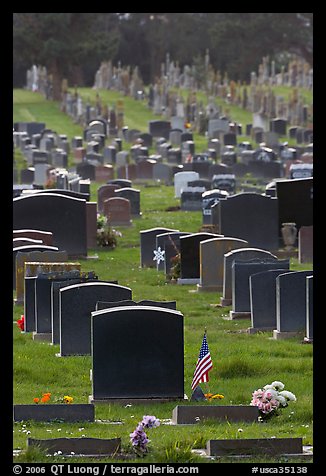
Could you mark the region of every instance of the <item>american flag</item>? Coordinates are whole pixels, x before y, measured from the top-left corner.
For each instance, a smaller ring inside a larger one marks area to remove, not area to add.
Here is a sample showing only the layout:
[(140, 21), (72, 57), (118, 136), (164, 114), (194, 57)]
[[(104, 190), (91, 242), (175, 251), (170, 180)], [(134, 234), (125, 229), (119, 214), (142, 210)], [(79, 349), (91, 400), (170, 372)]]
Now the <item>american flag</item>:
[(192, 390), (193, 390), (197, 387), (199, 383), (204, 382), (208, 382), (209, 380), (208, 373), (213, 367), (211, 358), (206, 337), (206, 333), (205, 331), (201, 347), (195, 369), (193, 379), (191, 386)]

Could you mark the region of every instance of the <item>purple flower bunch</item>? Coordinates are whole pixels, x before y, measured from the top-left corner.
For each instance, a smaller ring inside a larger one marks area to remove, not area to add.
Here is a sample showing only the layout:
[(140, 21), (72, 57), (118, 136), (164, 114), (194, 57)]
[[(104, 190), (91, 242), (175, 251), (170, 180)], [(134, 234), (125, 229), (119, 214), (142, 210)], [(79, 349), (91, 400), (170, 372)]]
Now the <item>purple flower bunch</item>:
[(150, 441), (147, 437), (145, 430), (146, 429), (156, 428), (160, 425), (160, 421), (155, 416), (145, 415), (140, 423), (139, 422), (135, 430), (130, 435), (130, 440), (134, 449), (139, 456), (143, 456), (147, 451), (147, 445)]

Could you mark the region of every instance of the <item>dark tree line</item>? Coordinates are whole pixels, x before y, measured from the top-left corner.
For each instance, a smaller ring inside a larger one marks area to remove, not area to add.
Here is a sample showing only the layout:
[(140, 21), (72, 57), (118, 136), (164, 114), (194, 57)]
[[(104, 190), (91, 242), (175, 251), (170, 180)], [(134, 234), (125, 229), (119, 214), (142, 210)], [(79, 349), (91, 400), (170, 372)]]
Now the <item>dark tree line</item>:
[(275, 60), (278, 68), (286, 59), (288, 54), (295, 53), (303, 57), (312, 65), (313, 45), (313, 13), (13, 13), (13, 72), (14, 86), (22, 87), (26, 80), (26, 71), (33, 64), (44, 65), (53, 76), (54, 87), (57, 91), (62, 78), (67, 78), (70, 85), (92, 86), (95, 73), (103, 60), (111, 60), (115, 66), (120, 60), (122, 65), (138, 66), (145, 83), (152, 82), (159, 73), (168, 51), (172, 61), (178, 61), (180, 66), (191, 65), (200, 58), (204, 58), (206, 49), (209, 49), (210, 61), (214, 69), (222, 73), (227, 72), (230, 78), (243, 81), (248, 80), (251, 71), (256, 71), (263, 56), (268, 55)]

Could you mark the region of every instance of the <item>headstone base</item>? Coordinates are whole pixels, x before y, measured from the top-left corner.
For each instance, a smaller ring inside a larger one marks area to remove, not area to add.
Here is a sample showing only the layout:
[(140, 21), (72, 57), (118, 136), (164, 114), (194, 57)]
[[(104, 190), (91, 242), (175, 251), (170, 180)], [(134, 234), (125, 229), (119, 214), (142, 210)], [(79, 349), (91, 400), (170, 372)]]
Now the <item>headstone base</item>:
[(223, 307), (226, 306), (224, 307), (232, 305), (232, 299), (228, 299), (228, 298), (221, 297), (220, 301), (220, 305)]
[(285, 339), (295, 337), (301, 337), (299, 336), (303, 333), (300, 332), (290, 331), (279, 331), (274, 329), (273, 332), (273, 338), (277, 340)]
[(313, 342), (313, 338), (308, 337), (304, 337), (304, 343), (307, 343), (312, 344)]
[(41, 333), (33, 332), (33, 340), (38, 341), (48, 342), (52, 342), (52, 333)]
[(211, 456), (247, 455), (253, 455), (260, 454), (269, 455), (292, 454), (303, 454), (302, 438), (258, 438), (256, 439), (232, 439), (210, 440), (207, 443), (207, 454)]
[(251, 317), (251, 312), (242, 312), (230, 311), (229, 315), (229, 319), (231, 320), (236, 319), (250, 319)]
[(108, 439), (96, 438), (64, 438), (40, 439), (28, 438), (27, 443), (27, 447), (36, 446), (46, 450), (47, 454), (53, 454), (59, 451), (64, 455), (85, 456), (111, 456), (115, 454), (120, 450), (121, 444), (121, 439), (119, 438)]
[(249, 327), (247, 330), (248, 334), (254, 334), (260, 332), (269, 332), (274, 330), (274, 328), (272, 327)]
[(212, 404), (208, 405), (179, 405), (174, 408), (172, 414), (172, 424), (197, 424), (206, 419), (220, 420), (225, 421), (227, 420), (231, 422), (241, 421), (256, 422), (258, 421), (259, 412), (258, 407), (247, 405), (217, 405)]
[(216, 285), (206, 286), (201, 284), (197, 284), (197, 291), (200, 292), (222, 292), (224, 287)]
[(60, 420), (69, 422), (86, 421), (94, 422), (95, 416), (95, 409), (94, 405), (84, 404), (50, 404), (16, 404), (13, 408), (13, 417), (14, 421), (23, 421), (27, 420), (44, 421)]
[(164, 398), (102, 398), (96, 398), (92, 395), (90, 395), (87, 401), (91, 404), (110, 404), (114, 403), (123, 405), (130, 404), (147, 404), (164, 403), (178, 401), (188, 400), (186, 394), (183, 399), (178, 397)]
[(195, 285), (199, 284), (200, 280), (199, 278), (179, 278), (178, 277), (177, 284), (182, 285)]

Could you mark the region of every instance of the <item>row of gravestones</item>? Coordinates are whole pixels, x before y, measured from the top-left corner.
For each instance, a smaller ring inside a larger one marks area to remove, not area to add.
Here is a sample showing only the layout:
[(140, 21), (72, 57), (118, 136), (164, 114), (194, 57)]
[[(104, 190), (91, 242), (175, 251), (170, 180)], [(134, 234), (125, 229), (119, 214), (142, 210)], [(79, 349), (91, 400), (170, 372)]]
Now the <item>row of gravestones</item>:
[[(56, 177), (59, 188), (71, 187), (74, 191), (80, 191), (80, 182), (87, 179), (99, 181), (105, 181), (113, 178), (114, 170), (112, 165), (103, 165), (94, 154), (101, 155), (94, 151), (89, 151), (94, 157), (84, 155), (80, 156), (80, 160), (87, 159), (76, 166), (77, 173), (70, 172), (71, 177), (67, 174), (51, 170), (51, 162), (57, 167), (63, 168), (67, 164), (50, 159), (49, 151), (30, 150), (25, 147), (37, 147), (31, 143), (26, 145), (21, 136), (28, 133), (24, 132), (14, 132), (16, 140), (27, 154), (27, 158), (31, 160), (32, 166), (21, 171), (21, 183), (33, 183), (43, 185), (49, 177), (49, 173)], [(117, 145), (113, 145), (108, 148), (108, 161), (117, 165), (118, 177), (125, 177), (135, 179), (154, 179), (171, 183), (173, 173), (182, 161), (182, 150), (169, 147), (165, 147), (165, 153), (148, 157), (148, 149), (143, 147), (139, 143), (131, 147), (131, 158), (140, 163), (134, 164), (128, 164), (128, 151), (121, 151), (121, 142)], [(200, 156), (207, 155), (207, 161), (194, 161), (195, 156), (191, 162), (180, 166), (184, 170), (198, 171), (201, 178), (211, 177), (216, 171), (216, 167), (226, 166), (237, 175), (243, 175), (247, 173), (252, 173), (256, 176), (269, 177), (281, 177), (285, 174), (281, 163), (275, 162), (274, 152), (270, 149), (263, 147), (259, 150), (253, 151), (244, 146), (240, 154), (255, 154), (248, 157), (243, 157), (240, 164), (236, 164), (236, 153), (231, 150), (226, 150), (224, 154), (228, 156), (221, 164), (213, 164), (206, 153)], [(312, 164), (299, 164), (293, 172), (296, 177), (312, 176)], [(61, 138), (50, 130), (45, 129), (42, 134), (46, 134), (43, 139), (55, 146)], [(72, 149), (80, 151), (81, 147), (77, 147), (83, 139), (75, 136)], [(189, 146), (189, 153), (194, 153), (194, 144), (192, 140), (184, 143)], [(213, 143), (209, 151), (216, 152), (211, 157), (215, 157), (218, 144)], [(60, 156), (60, 149), (53, 149), (56, 158)], [(90, 133), (105, 136), (96, 130), (90, 130)], [(161, 163), (163, 157), (171, 164), (165, 164)], [(101, 145), (92, 140), (89, 144), (93, 144)], [(41, 134), (34, 134), (40, 140)], [(218, 141), (218, 139), (212, 139), (211, 142)], [(192, 142), (193, 148), (188, 144)], [(157, 146), (162, 148), (163, 144)], [(96, 123), (101, 121), (91, 121)], [(95, 137), (91, 136), (90, 140)]]
[[(251, 247), (248, 241), (232, 237), (207, 233), (190, 233), (164, 228), (154, 228), (140, 231), (141, 257), (141, 267), (150, 267), (156, 264), (157, 270), (164, 270), (167, 275), (171, 275), (173, 262), (178, 254), (180, 258), (180, 276), (177, 284), (196, 284), (198, 291), (215, 292), (222, 292), (221, 305), (232, 306), (230, 318), (252, 318), (252, 330), (274, 330), (275, 339), (303, 331), (307, 333), (307, 339), (312, 340), (312, 271), (290, 272), (288, 259), (278, 260), (276, 256), (265, 249)], [(306, 259), (312, 264), (312, 253)], [(308, 246), (312, 247), (311, 233)], [(292, 293), (286, 289), (293, 289)], [(261, 289), (265, 290), (262, 294)]]
[[(278, 250), (281, 244), (282, 232), (282, 224), (287, 223), (295, 223), (299, 233), (301, 228), (313, 226), (313, 178), (276, 181), (275, 185), (274, 194), (240, 193), (233, 195), (226, 191), (222, 191), (218, 187), (226, 187), (226, 183), (235, 184), (234, 176), (223, 175), (217, 176), (214, 183), (216, 189), (204, 191), (204, 187), (196, 187), (202, 183), (194, 172), (181, 172), (175, 175), (175, 196), (181, 198), (181, 208), (202, 210), (203, 216), (203, 224), (211, 224), (223, 235), (236, 237), (248, 241), (252, 246), (259, 247), (273, 251)], [(195, 188), (188, 186), (194, 184)], [(308, 252), (303, 251), (303, 255)]]
[[(59, 356), (80, 355), (92, 355), (92, 370), (93, 400), (128, 398), (184, 399), (184, 390), (183, 315), (177, 311), (175, 301), (157, 302), (149, 301), (133, 302), (131, 289), (120, 285), (115, 281), (102, 281), (92, 272), (82, 273), (78, 262), (24, 262), (25, 273), (24, 300), (25, 332), (33, 332), (34, 340), (49, 340), (60, 347)], [(137, 344), (142, 339), (147, 340), (146, 349)], [(113, 377), (108, 380), (107, 375)]]

